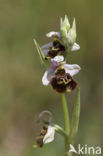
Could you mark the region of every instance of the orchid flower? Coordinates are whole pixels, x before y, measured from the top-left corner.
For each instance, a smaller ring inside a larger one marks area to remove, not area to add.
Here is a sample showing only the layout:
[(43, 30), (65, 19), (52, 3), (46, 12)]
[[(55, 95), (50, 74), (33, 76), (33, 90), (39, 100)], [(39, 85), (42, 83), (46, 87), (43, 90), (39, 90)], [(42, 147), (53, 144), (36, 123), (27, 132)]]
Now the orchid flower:
[(48, 128), (47, 132), (43, 139), (43, 143), (46, 144), (52, 142), (54, 139), (55, 132), (55, 128), (53, 126), (49, 125)]
[(51, 63), (51, 68), (44, 73), (42, 80), (43, 85), (47, 86), (47, 85), (51, 84), (54, 89), (58, 92), (68, 92), (72, 90), (76, 87), (77, 83), (74, 81), (72, 77), (77, 74), (80, 70), (80, 66), (76, 64), (66, 64), (65, 60), (64, 62), (64, 57), (62, 56), (56, 56), (55, 58), (51, 59), (52, 65)]
[(54, 140), (55, 130), (56, 129), (52, 126), (50, 125), (46, 126), (48, 125), (44, 126), (42, 130), (41, 129), (41, 133), (40, 136), (37, 137), (36, 142), (37, 144), (33, 146), (34, 148), (43, 147), (43, 145), (51, 142)]
[(49, 44), (44, 45), (41, 47), (41, 51), (42, 51), (46, 59), (51, 58), (53, 58), (58, 55), (64, 55), (65, 49), (64, 45), (61, 43), (60, 38), (60, 33), (58, 32), (51, 32), (47, 34), (48, 37), (53, 38), (53, 41), (48, 43)]
[[(46, 44), (41, 47), (41, 51), (42, 51), (45, 57), (45, 58), (49, 59), (47, 58), (53, 58), (58, 55), (64, 55), (65, 51), (65, 46), (63, 45), (61, 40), (62, 40), (60, 32), (48, 32), (50, 33), (46, 34), (47, 37), (52, 39), (54, 41), (47, 43), (49, 44)], [(80, 47), (75, 41), (74, 44), (72, 46), (71, 51), (76, 51), (80, 49)], [(68, 49), (69, 48), (69, 44), (67, 44)], [(67, 43), (67, 40), (66, 41)]]
[[(47, 111), (42, 111), (39, 115), (38, 121), (42, 121), (43, 123), (43, 127), (41, 131), (39, 136), (37, 137), (36, 141), (36, 145), (34, 145), (34, 148), (43, 147), (43, 145), (51, 142), (54, 140), (55, 130), (54, 126), (51, 125), (52, 115), (52, 113), (51, 112), (46, 110)], [(48, 119), (45, 120), (44, 117), (45, 119), (45, 115), (47, 115)]]

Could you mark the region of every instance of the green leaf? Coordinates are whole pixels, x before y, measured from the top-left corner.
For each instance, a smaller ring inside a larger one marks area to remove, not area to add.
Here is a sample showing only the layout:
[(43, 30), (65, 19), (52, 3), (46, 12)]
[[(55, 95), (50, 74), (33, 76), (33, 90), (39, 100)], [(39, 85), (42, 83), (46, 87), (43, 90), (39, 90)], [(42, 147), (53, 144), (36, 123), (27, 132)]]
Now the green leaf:
[(74, 107), (72, 115), (71, 127), (70, 134), (70, 141), (72, 145), (73, 143), (75, 138), (78, 131), (79, 120), (80, 114), (80, 88), (78, 88), (76, 99), (74, 106)]
[(40, 58), (40, 61), (42, 65), (45, 65), (44, 59), (45, 59), (44, 55), (41, 50), (39, 45), (35, 39), (33, 40), (35, 45)]

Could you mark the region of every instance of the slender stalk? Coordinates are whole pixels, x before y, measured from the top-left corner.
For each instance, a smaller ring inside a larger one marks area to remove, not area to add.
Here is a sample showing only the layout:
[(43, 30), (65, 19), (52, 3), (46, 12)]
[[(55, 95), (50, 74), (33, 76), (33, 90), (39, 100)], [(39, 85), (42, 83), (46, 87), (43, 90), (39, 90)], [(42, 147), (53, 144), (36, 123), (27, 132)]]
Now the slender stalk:
[(78, 130), (79, 123), (80, 111), (80, 88), (78, 88), (75, 102), (72, 115), (71, 127), (70, 134), (70, 141), (73, 146), (75, 139), (75, 138), (77, 134)]
[(69, 148), (70, 144), (74, 145), (75, 138), (78, 131), (79, 120), (80, 114), (80, 88), (78, 88), (76, 99), (74, 106), (73, 112), (72, 115), (71, 127), (70, 128), (69, 118), (69, 114), (67, 104), (66, 98), (65, 94), (62, 94), (62, 106), (64, 118), (64, 127), (65, 133), (63, 131), (61, 128), (58, 129), (62, 130), (59, 132), (62, 132), (64, 134), (66, 133), (68, 135), (64, 135), (64, 136), (65, 140), (65, 156), (72, 156), (73, 153), (71, 152), (69, 152), (70, 146)]
[[(66, 98), (65, 94), (62, 94), (61, 97), (62, 101), (62, 105), (64, 120), (64, 127), (65, 131), (69, 136), (70, 130), (69, 118), (69, 114), (67, 104)], [(65, 152), (67, 153), (69, 148), (69, 142), (68, 144), (69, 138), (67, 137), (65, 137)], [(66, 154), (66, 155), (67, 155), (68, 154)]]

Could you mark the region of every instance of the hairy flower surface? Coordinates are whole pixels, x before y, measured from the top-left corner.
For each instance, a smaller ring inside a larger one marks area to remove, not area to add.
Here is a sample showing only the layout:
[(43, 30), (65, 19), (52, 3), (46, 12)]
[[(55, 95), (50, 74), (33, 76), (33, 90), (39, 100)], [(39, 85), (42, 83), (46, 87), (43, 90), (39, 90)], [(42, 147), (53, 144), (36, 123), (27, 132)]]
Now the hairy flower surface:
[(55, 130), (56, 129), (52, 126), (48, 124), (45, 124), (42, 129), (40, 134), (37, 138), (36, 141), (37, 145), (34, 145), (34, 148), (41, 147), (43, 147), (43, 145), (51, 142), (54, 140)]
[(80, 47), (76, 42), (76, 36), (77, 38), (76, 29), (76, 23), (74, 18), (72, 26), (70, 24), (67, 16), (65, 16), (64, 21), (61, 17), (60, 26), (60, 31), (57, 32), (53, 31), (50, 32), (46, 34), (46, 37), (50, 38), (51, 42), (40, 47), (38, 43), (37, 43), (35, 39), (34, 42), (36, 46), (37, 50), (41, 60), (42, 63), (44, 58), (46, 60), (56, 57), (55, 56), (61, 55), (65, 57), (66, 57), (69, 52), (76, 51), (80, 49)]
[[(71, 29), (70, 30), (68, 34), (67, 32), (67, 37), (65, 37), (65, 39), (66, 47), (65, 46), (62, 42), (62, 36), (60, 32), (53, 32), (53, 31), (48, 33), (48, 34), (45, 35), (53, 41), (49, 43), (45, 45), (44, 44), (41, 48), (41, 52), (42, 51), (45, 57), (45, 59), (53, 58), (58, 55), (64, 55), (66, 48), (70, 48), (69, 47), (69, 43), (68, 40), (70, 40), (73, 33), (69, 33), (74, 31)], [(75, 41), (71, 47), (71, 51), (76, 51), (80, 49), (80, 47)], [(70, 43), (71, 45), (71, 42)]]
[(65, 46), (64, 48), (63, 44), (61, 44), (60, 40), (54, 39), (53, 41), (41, 47), (41, 49), (45, 57), (45, 59), (48, 59), (53, 58), (58, 55), (64, 55), (65, 50)]
[(74, 89), (75, 89), (75, 88), (77, 84), (73, 79), (72, 77), (77, 74), (80, 70), (80, 66), (76, 64), (70, 65), (72, 64), (66, 64), (65, 60), (64, 62), (64, 57), (62, 56), (57, 56), (53, 59), (51, 59), (52, 64), (50, 69), (45, 72), (43, 77), (42, 80), (43, 85), (47, 85), (46, 86), (50, 84), (51, 84), (54, 89), (58, 92), (69, 92)]

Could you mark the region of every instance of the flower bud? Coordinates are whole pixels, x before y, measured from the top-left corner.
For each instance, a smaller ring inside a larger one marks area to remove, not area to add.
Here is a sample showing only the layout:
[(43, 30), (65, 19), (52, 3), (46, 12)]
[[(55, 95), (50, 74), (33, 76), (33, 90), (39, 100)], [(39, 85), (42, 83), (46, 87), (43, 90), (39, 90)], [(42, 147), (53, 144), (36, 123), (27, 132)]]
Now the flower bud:
[(67, 32), (69, 32), (70, 26), (70, 25), (67, 15), (65, 15), (64, 24), (66, 28)]
[(64, 40), (65, 42), (65, 40), (67, 37), (67, 30), (61, 17), (60, 22), (60, 30), (63, 42)]
[(61, 17), (60, 24), (60, 30), (63, 42), (65, 42), (67, 37), (68, 31), (69, 33), (70, 25), (69, 20), (68, 19), (66, 15), (65, 14), (64, 22)]
[(70, 44), (74, 44), (74, 43), (76, 40), (76, 24), (75, 19), (74, 19), (72, 27), (69, 31), (67, 35), (67, 40), (69, 43)]

